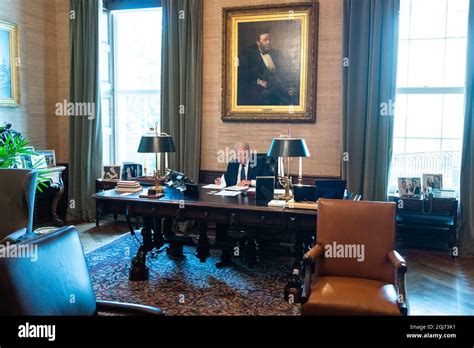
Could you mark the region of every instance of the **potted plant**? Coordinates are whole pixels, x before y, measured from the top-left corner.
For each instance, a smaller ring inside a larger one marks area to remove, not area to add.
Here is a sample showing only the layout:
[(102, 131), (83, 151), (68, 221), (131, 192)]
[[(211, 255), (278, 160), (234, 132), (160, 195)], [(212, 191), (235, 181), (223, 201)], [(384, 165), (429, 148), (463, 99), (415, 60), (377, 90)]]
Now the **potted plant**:
[[(11, 124), (7, 123), (3, 126), (0, 126), (0, 168), (16, 168), (18, 161), (20, 155), (38, 155), (29, 145), (29, 140), (21, 135), (21, 133), (15, 130), (11, 129)], [(39, 172), (37, 183), (37, 189), (42, 193), (42, 187), (47, 187), (48, 179), (44, 178)], [(37, 169), (37, 164), (31, 169)]]

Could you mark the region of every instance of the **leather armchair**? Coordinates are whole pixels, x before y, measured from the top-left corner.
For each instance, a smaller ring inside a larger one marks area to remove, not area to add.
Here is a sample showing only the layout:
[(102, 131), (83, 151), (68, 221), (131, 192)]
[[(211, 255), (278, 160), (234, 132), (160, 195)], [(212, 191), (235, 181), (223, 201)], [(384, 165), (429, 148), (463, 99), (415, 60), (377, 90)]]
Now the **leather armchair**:
[(13, 243), (18, 241), (26, 234), (31, 234), (33, 227), (33, 223), (34, 205), (36, 189), (37, 175), (37, 171), (26, 169), (0, 169), (0, 244), (7, 242)]
[(394, 203), (376, 202), (365, 202), (321, 199), (318, 204), (317, 243), (304, 257), (303, 262), (305, 268), (302, 298), (302, 315), (408, 315), (408, 310), (405, 287), (405, 275), (407, 268), (405, 260), (394, 250), (396, 221), (396, 207)]
[(30, 254), (34, 258), (0, 258), (0, 314), (5, 315), (19, 315), (36, 316), (40, 315), (83, 316), (95, 315), (99, 312), (111, 312), (124, 314), (159, 315), (164, 313), (158, 308), (133, 304), (96, 300), (82, 247), (77, 230), (70, 226), (59, 230), (8, 246), (8, 248), (15, 248), (22, 247), (24, 251), (30, 245)]

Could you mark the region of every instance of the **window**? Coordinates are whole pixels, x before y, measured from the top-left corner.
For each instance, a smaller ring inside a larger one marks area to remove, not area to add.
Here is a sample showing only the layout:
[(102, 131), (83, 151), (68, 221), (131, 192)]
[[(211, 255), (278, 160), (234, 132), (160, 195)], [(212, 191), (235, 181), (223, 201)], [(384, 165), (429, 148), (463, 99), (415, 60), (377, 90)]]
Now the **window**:
[(395, 113), (393, 155), (389, 187), (390, 192), (396, 191), (398, 177), (421, 177), (423, 173), (430, 174), (443, 174), (443, 188), (459, 191), (464, 110), (464, 92), (466, 60), (468, 9), (469, 0), (401, 0), (398, 67), (397, 88), (397, 108)]
[[(161, 7), (143, 10), (104, 11), (101, 34), (102, 38), (101, 62), (103, 132), (103, 158), (104, 164), (120, 164), (124, 162), (134, 162), (144, 164), (144, 155), (136, 152), (142, 135), (159, 123), (160, 113), (161, 63), (161, 46), (162, 16)], [(154, 167), (153, 156), (149, 157), (148, 167)]]

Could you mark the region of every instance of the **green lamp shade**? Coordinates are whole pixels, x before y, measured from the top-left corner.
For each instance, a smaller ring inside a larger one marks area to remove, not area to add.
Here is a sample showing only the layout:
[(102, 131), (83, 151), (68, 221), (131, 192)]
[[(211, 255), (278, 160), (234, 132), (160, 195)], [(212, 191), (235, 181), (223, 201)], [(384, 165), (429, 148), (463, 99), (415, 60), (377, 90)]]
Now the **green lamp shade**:
[(160, 136), (156, 135), (150, 136), (144, 135), (141, 139), (138, 150), (139, 153), (168, 153), (175, 152), (175, 148), (172, 136)]
[(272, 157), (310, 157), (310, 154), (306, 144), (305, 140), (300, 138), (276, 138), (273, 139), (268, 152), (267, 156)]

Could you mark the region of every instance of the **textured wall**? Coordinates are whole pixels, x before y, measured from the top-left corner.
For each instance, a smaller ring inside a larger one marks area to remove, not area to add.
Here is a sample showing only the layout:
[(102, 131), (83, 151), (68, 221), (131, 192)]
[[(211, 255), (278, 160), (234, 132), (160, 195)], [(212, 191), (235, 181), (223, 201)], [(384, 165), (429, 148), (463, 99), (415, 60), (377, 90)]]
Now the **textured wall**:
[(68, 29), (67, 14), (68, 0), (1, 0), (0, 20), (12, 22), (19, 25), (20, 57), (21, 61), (20, 72), (21, 98), (21, 106), (13, 108), (0, 108), (0, 122), (10, 122), (28, 138), (36, 149), (56, 149), (57, 161), (67, 161), (67, 142), (65, 126), (68, 120), (58, 118), (55, 114), (55, 104), (59, 101), (67, 98), (69, 81), (68, 74)]
[[(311, 153), (311, 158), (304, 160), (303, 171), (305, 175), (330, 176), (339, 176), (341, 159), (341, 118), (342, 96), (342, 39), (343, 11), (342, 0), (320, 0), (320, 7), (317, 104), (317, 120), (315, 124), (296, 124), (291, 126), (293, 136), (305, 138)], [(222, 22), (222, 8), (227, 7), (273, 3), (288, 3), (293, 1), (285, 0), (272, 1), (252, 0), (204, 0), (204, 18), (203, 97), (203, 112), (201, 170), (225, 170), (225, 164), (217, 161), (218, 151), (232, 146), (236, 141), (243, 140), (248, 141), (252, 148), (265, 153), (273, 137), (287, 133), (288, 125), (283, 123), (274, 124), (224, 123), (221, 119), (221, 94), (222, 78), (221, 74)], [(297, 168), (296, 162), (293, 168)]]

